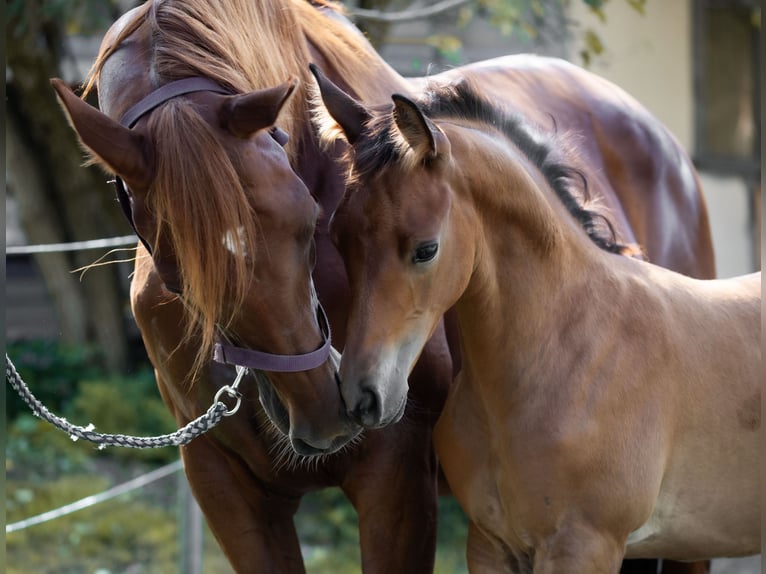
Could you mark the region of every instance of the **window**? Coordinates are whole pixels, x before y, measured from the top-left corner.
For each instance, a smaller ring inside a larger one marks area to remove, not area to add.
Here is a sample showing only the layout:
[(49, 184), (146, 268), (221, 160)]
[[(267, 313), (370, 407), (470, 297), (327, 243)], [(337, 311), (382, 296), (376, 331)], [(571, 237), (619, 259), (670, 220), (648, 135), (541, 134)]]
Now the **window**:
[(761, 55), (760, 51), (761, 13), (758, 0), (694, 0), (694, 47), (695, 69), (695, 162), (700, 169), (725, 174), (740, 175), (750, 179), (760, 179), (761, 106), (760, 102), (761, 80)]

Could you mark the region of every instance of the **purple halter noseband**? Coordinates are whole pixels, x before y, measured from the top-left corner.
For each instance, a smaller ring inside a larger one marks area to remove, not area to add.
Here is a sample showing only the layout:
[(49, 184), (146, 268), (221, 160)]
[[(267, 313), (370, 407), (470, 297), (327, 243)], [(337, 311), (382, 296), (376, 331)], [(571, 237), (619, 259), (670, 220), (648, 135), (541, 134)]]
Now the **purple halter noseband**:
[[(325, 363), (330, 355), (332, 347), (330, 324), (321, 305), (317, 300), (317, 317), (323, 338), (323, 344), (315, 351), (298, 355), (277, 355), (216, 342), (214, 347), (213, 358), (216, 362), (272, 372), (299, 372), (313, 369)], [(141, 117), (172, 98), (194, 92), (207, 91), (223, 94), (232, 95), (230, 91), (212, 80), (202, 77), (191, 77), (168, 83), (153, 91), (128, 110), (120, 119), (120, 124), (131, 129)], [(116, 176), (114, 181), (119, 202), (123, 211), (134, 231), (149, 253), (153, 254), (149, 244), (140, 234), (135, 226), (127, 188), (120, 177)], [(288, 134), (275, 126), (271, 131), (272, 137), (283, 146), (287, 143)]]

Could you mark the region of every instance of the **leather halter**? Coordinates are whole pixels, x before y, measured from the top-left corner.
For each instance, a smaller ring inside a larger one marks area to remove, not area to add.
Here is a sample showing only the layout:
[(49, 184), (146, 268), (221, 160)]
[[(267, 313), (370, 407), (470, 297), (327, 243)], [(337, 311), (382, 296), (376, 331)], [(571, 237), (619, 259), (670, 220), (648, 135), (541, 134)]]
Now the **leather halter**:
[[(298, 355), (277, 355), (217, 342), (214, 347), (213, 358), (216, 362), (272, 372), (296, 372), (309, 370), (320, 366), (326, 362), (332, 349), (330, 324), (321, 305), (317, 300), (317, 316), (323, 339), (322, 345), (315, 351)], [(210, 79), (202, 77), (191, 77), (168, 83), (153, 91), (128, 110), (121, 118), (119, 124), (132, 129), (141, 117), (172, 98), (194, 92), (207, 91), (223, 94), (232, 95), (231, 91)], [(114, 181), (119, 203), (132, 228), (151, 256), (152, 248), (138, 231), (134, 222), (130, 200), (127, 188), (120, 177), (116, 176)], [(283, 146), (287, 143), (288, 134), (275, 126), (271, 131), (272, 137)]]
[[(126, 111), (118, 122), (124, 127), (133, 128), (140, 118), (162, 104), (175, 97), (195, 92), (206, 91), (231, 95), (230, 91), (214, 81), (204, 77), (190, 77), (168, 83), (150, 93)], [(114, 180), (117, 197), (123, 212), (137, 236), (150, 255), (154, 255), (151, 246), (142, 236), (135, 225), (127, 187), (118, 175)]]

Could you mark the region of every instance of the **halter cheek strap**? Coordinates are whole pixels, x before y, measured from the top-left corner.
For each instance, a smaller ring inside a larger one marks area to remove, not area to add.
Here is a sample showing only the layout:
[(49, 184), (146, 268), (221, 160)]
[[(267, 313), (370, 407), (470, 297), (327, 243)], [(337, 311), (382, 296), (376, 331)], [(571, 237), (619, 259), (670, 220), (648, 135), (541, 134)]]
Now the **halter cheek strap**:
[(315, 351), (300, 355), (277, 355), (221, 343), (215, 343), (213, 358), (216, 362), (246, 367), (263, 371), (280, 372), (296, 372), (309, 370), (318, 367), (325, 363), (331, 353), (331, 333), (329, 323), (322, 306), (317, 304), (317, 316), (324, 341), (322, 345)]

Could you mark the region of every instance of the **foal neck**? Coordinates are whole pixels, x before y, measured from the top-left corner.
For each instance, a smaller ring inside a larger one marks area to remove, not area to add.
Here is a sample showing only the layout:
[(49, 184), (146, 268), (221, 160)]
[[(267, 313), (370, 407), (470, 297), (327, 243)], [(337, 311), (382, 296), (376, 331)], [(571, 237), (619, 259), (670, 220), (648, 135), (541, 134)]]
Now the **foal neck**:
[[(457, 174), (453, 186), (460, 211), (470, 214), (471, 222), (461, 227), (471, 234), (475, 252), (474, 272), (457, 305), (462, 330), (471, 334), (463, 337), (479, 357), (519, 355), (523, 347), (534, 353), (537, 345), (553, 335), (551, 318), (566, 316), (574, 306), (589, 306), (595, 303), (594, 294), (601, 289), (596, 285), (611, 275), (610, 266), (618, 256), (605, 252), (595, 245), (549, 185), (541, 171), (508, 140), (472, 129), (461, 129), (460, 137), (450, 137)], [(481, 157), (480, 169), (475, 169), (476, 157)], [(442, 126), (448, 134), (455, 128)], [(513, 347), (514, 353), (506, 352), (509, 346)]]

